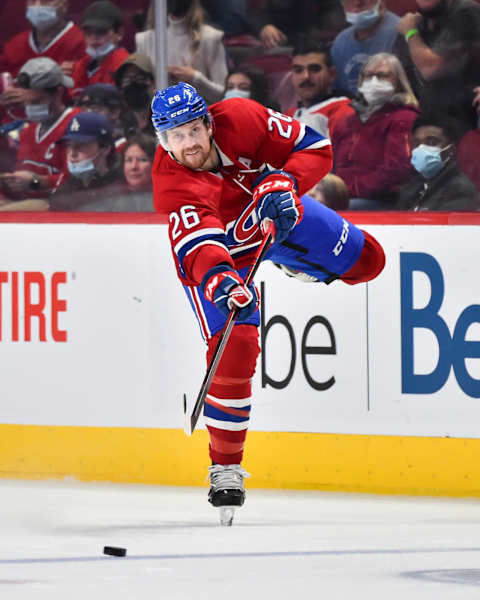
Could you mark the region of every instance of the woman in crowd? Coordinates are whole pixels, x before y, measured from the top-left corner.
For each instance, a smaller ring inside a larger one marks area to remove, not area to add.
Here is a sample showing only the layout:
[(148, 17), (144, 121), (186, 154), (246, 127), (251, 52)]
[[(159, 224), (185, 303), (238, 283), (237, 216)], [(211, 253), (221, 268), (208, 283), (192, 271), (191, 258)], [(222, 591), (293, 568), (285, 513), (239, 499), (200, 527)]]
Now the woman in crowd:
[(225, 83), (224, 99), (235, 97), (250, 98), (265, 106), (272, 108), (279, 111), (279, 104), (270, 97), (268, 87), (268, 82), (263, 71), (250, 67), (242, 67), (240, 66), (230, 71)]
[(388, 210), (395, 206), (399, 188), (415, 173), (410, 161), (410, 135), (413, 123), (419, 114), (418, 104), (401, 63), (394, 55), (387, 53), (380, 53), (372, 56), (363, 67), (359, 79), (359, 87), (360, 97), (351, 103), (356, 112), (338, 124), (332, 138), (334, 153), (334, 172), (343, 179), (348, 187), (350, 196), (349, 210)]
[[(222, 98), (224, 90), (224, 83), (228, 72), (225, 48), (223, 44), (223, 32), (204, 23), (204, 12), (199, 0), (167, 0), (168, 21), (167, 30), (167, 42), (169, 83), (173, 84), (182, 81), (192, 84), (209, 104), (215, 102)], [(137, 51), (147, 55), (155, 65), (154, 4), (152, 0), (147, 18), (147, 30), (136, 35), (136, 47)]]
[(155, 140), (150, 136), (141, 133), (137, 133), (128, 139), (125, 147), (123, 159), (123, 170), (124, 176), (128, 189), (132, 191), (144, 191), (152, 189), (151, 170), (156, 147)]

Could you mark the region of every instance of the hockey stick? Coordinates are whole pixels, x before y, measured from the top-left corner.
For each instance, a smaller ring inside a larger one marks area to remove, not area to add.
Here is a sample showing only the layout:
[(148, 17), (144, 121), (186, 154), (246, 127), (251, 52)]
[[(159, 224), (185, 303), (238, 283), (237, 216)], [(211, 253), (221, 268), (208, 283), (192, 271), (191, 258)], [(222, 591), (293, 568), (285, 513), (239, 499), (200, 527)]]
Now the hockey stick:
[[(191, 415), (187, 415), (187, 403), (186, 394), (183, 395), (184, 425), (185, 433), (190, 436), (194, 430), (201, 412), (203, 408), (206, 396), (224, 350), (234, 325), (239, 308), (235, 306), (230, 312), (227, 320), (214, 352), (206, 373)], [(269, 226), (266, 234), (261, 244), (258, 249), (254, 262), (245, 280), (246, 285), (250, 284), (254, 277), (273, 239), (275, 231), (273, 221)]]

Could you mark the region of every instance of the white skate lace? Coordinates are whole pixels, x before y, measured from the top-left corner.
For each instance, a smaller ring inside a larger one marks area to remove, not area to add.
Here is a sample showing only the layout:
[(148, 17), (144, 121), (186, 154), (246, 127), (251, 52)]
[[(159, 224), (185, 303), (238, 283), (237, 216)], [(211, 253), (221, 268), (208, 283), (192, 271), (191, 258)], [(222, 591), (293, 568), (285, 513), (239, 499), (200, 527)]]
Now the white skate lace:
[(244, 490), (244, 477), (250, 477), (250, 474), (243, 469), (240, 465), (235, 464), (233, 465), (213, 465), (208, 468), (209, 472), (207, 479), (209, 479), (211, 485), (215, 491), (219, 489), (237, 489)]

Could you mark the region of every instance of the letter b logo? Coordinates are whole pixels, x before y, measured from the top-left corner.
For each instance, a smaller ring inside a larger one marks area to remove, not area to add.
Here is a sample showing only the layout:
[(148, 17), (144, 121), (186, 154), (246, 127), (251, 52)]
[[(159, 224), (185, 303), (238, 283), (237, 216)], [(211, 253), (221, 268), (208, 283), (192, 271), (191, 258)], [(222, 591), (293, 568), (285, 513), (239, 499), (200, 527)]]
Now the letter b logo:
[[(480, 358), (480, 341), (466, 341), (465, 336), (471, 323), (480, 323), (480, 305), (470, 305), (463, 310), (456, 323), (452, 337), (446, 323), (438, 313), (443, 302), (445, 287), (441, 267), (434, 257), (425, 253), (400, 253), (401, 277), (402, 382), (402, 393), (421, 394), (433, 394), (444, 386), (449, 376), (452, 365), (458, 383), (463, 392), (471, 397), (480, 398), (480, 380), (474, 378), (467, 372), (465, 358)], [(414, 332), (415, 328), (431, 330), (438, 343), (438, 363), (430, 374), (415, 374), (414, 369)], [(428, 302), (424, 308), (414, 308), (414, 296), (413, 275), (415, 271), (424, 273), (428, 277), (431, 288), (431, 294)]]

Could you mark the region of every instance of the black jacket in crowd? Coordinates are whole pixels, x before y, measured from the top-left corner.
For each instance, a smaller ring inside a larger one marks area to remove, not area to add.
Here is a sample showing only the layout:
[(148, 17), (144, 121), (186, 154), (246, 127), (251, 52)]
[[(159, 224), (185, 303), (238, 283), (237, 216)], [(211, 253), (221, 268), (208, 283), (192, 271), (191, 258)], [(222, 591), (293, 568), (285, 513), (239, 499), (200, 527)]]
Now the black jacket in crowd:
[(451, 159), (440, 171), (436, 176), (428, 180), (417, 174), (399, 190), (399, 198), (396, 208), (398, 210), (429, 211), (477, 211), (480, 207), (477, 189), (468, 177), (459, 170), (455, 160)]

